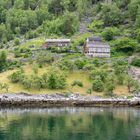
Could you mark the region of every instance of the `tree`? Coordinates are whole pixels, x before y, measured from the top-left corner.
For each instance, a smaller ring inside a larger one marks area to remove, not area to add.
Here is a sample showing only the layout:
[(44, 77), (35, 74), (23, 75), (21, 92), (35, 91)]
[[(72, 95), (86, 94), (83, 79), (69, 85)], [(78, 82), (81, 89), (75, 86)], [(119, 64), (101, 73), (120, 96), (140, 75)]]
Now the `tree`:
[(48, 19), (51, 19), (50, 17), (52, 16), (50, 14), (49, 16), (48, 9), (46, 8), (40, 8), (42, 9), (38, 9), (36, 10), (37, 20), (39, 25), (42, 25), (43, 22)]
[(103, 38), (108, 41), (109, 41), (113, 40), (116, 35), (119, 35), (119, 31), (118, 28), (114, 27), (109, 27), (105, 28), (105, 29), (102, 33)]
[(6, 13), (8, 11), (1, 6), (0, 7), (0, 24), (3, 23), (5, 23), (6, 19)]
[(122, 52), (130, 54), (128, 53), (131, 53), (132, 54), (135, 50), (138, 44), (134, 39), (126, 37), (122, 37), (124, 38), (120, 38), (118, 39), (113, 42), (113, 46), (117, 48), (115, 49), (119, 52)]
[(104, 22), (101, 20), (92, 20), (94, 21), (90, 24), (88, 25), (90, 26), (88, 26), (91, 31), (95, 33), (96, 31), (98, 33), (100, 30), (101, 32), (104, 26)]
[(97, 78), (97, 80), (100, 76), (100, 80), (104, 82), (105, 82), (106, 79), (108, 74), (108, 71), (104, 69), (100, 69), (100, 67), (98, 70), (98, 68), (94, 70), (90, 73), (90, 79), (94, 80), (95, 79)]
[(124, 60), (120, 60), (118, 61), (113, 64), (114, 70), (114, 74), (116, 75), (117, 81), (119, 85), (123, 85), (125, 80), (125, 78), (124, 78), (128, 73), (128, 67), (129, 69), (128, 63)]
[(14, 7), (16, 9), (24, 9), (24, 1), (22, 0), (15, 0)]
[(5, 51), (1, 51), (3, 52), (0, 52), (0, 72), (2, 72), (5, 68), (6, 70), (7, 65), (6, 67), (7, 63), (7, 55)]
[(102, 4), (101, 17), (103, 19), (104, 23), (106, 26), (111, 25), (119, 25), (117, 24), (121, 23), (122, 20), (121, 13), (120, 9), (118, 8), (116, 4), (112, 3), (114, 4)]
[(115, 78), (116, 80), (116, 76), (115, 75), (111, 73), (112, 74), (109, 74), (104, 85), (104, 87), (105, 95), (110, 96), (114, 95), (113, 94), (113, 90), (115, 89), (116, 82)]
[(131, 77), (130, 76), (126, 76), (126, 84), (129, 92), (134, 92), (139, 90), (140, 88), (139, 83)]
[(102, 78), (98, 77), (94, 79), (92, 83), (92, 88), (94, 91), (101, 92), (104, 90), (104, 84), (101, 79)]
[(51, 89), (61, 89), (65, 88), (66, 84), (66, 76), (60, 71), (52, 68), (51, 70), (47, 72), (48, 73), (44, 75), (46, 75), (45, 78), (43, 78), (46, 82), (48, 88)]
[(137, 14), (140, 3), (140, 1), (138, 0), (131, 0), (130, 4), (128, 5), (128, 9), (131, 19), (135, 21), (136, 19)]
[(59, 15), (60, 15), (64, 12), (65, 8), (62, 2), (62, 0), (52, 0), (48, 7), (49, 12), (54, 14), (58, 16)]
[(66, 35), (73, 35), (78, 29), (79, 25), (79, 21), (76, 15), (72, 13), (68, 13), (64, 14), (64, 16), (62, 18), (62, 24), (60, 28), (62, 29), (60, 29), (63, 34)]
[(77, 59), (74, 63), (77, 68), (79, 69), (83, 69), (86, 64), (87, 64), (87, 60), (85, 59), (86, 60), (82, 59)]
[(136, 17), (136, 22), (135, 23), (137, 28), (139, 28), (140, 26), (140, 4), (138, 10)]
[(5, 36), (7, 39), (6, 35), (7, 31), (6, 33), (6, 28), (5, 24), (0, 24), (0, 42), (2, 42)]

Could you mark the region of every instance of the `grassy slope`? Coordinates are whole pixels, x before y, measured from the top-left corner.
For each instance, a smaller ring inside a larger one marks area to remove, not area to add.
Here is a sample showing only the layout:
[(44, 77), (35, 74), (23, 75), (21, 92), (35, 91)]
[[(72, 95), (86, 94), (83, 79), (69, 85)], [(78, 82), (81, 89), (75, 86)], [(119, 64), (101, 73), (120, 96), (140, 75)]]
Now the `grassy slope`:
[(23, 43), (18, 46), (21, 47), (27, 47), (28, 48), (30, 46), (35, 45), (38, 49), (38, 47), (43, 46), (41, 45), (45, 42), (45, 38), (43, 37), (37, 37), (39, 38), (31, 39), (30, 40)]
[[(77, 92), (83, 94), (88, 94), (86, 93), (89, 88), (91, 88), (91, 83), (89, 79), (89, 75), (85, 72), (78, 71), (71, 73), (68, 74), (67, 80), (67, 84), (68, 84), (65, 90), (54, 90), (44, 89), (40, 90), (32, 89), (28, 90), (24, 89), (22, 85), (18, 84), (15, 84), (11, 83), (7, 77), (14, 71), (16, 70), (12, 70), (2, 73), (0, 73), (0, 82), (3, 82), (8, 83), (8, 84), (10, 88), (9, 87), (9, 92), (19, 93), (20, 92), (26, 92), (34, 94), (45, 93), (51, 93), (49, 94), (54, 93), (63, 92), (67, 92), (71, 91), (76, 93)], [(119, 86), (115, 89), (115, 93), (118, 95), (127, 95), (128, 93), (128, 91), (126, 87), (124, 86)], [(77, 86), (72, 88), (71, 85), (71, 83), (75, 80), (81, 81), (84, 85), (84, 87), (80, 88), (82, 87), (77, 87)], [(24, 69), (27, 74), (29, 74), (33, 73), (32, 68), (30, 65), (26, 65), (25, 67), (24, 65)], [(39, 73), (39, 75), (45, 72), (47, 68), (48, 67), (44, 67), (44, 68), (39, 69), (38, 75)], [(93, 92), (92, 94), (94, 95), (103, 96), (103, 93), (101, 93)], [(0, 93), (4, 93), (6, 91), (4, 90), (2, 91), (0, 91)]]

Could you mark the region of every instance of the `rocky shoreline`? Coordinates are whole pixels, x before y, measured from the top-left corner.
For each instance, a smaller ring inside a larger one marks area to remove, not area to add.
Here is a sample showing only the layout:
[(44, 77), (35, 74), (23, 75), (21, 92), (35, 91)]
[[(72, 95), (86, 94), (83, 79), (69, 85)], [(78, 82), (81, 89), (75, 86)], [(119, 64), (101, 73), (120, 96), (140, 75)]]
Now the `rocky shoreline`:
[(88, 96), (84, 96), (77, 94), (70, 94), (66, 96), (67, 95), (61, 94), (43, 94), (35, 95), (37, 94), (32, 95), (25, 93), (21, 93), (17, 94), (0, 94), (0, 107), (31, 107), (35, 108), (42, 107), (40, 108), (51, 107), (113, 107), (140, 107), (140, 97), (134, 97), (130, 99), (126, 98), (101, 98), (89, 95)]

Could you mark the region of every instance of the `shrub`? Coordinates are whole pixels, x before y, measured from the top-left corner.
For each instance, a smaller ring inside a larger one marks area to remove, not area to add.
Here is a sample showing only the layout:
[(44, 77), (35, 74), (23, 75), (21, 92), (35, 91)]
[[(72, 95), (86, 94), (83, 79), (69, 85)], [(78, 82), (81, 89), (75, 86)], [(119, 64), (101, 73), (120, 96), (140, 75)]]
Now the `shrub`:
[(7, 67), (7, 55), (5, 51), (1, 51), (3, 52), (0, 52), (0, 72), (4, 71)]
[(41, 66), (45, 65), (47, 63), (52, 63), (54, 60), (54, 58), (52, 54), (50, 53), (46, 53), (46, 51), (41, 51), (41, 52), (37, 54), (36, 62)]
[(112, 25), (110, 26), (115, 25), (115, 26), (122, 22), (121, 10), (120, 10), (116, 4), (108, 4), (104, 3), (106, 4), (102, 4), (101, 10), (102, 8), (101, 17), (99, 17), (103, 20), (105, 25), (107, 26)]
[(83, 87), (83, 83), (79, 81), (72, 81), (74, 82), (70, 85), (72, 86), (76, 86)]
[(118, 52), (122, 52), (127, 53), (129, 54), (134, 52), (138, 44), (135, 40), (132, 39), (127, 37), (122, 37), (124, 38), (120, 38), (116, 40), (113, 42), (113, 46), (115, 47)]
[(96, 67), (92, 64), (87, 64), (83, 67), (83, 70), (87, 71), (85, 70), (90, 71), (92, 70)]
[(38, 35), (39, 34), (35, 31), (30, 31), (26, 33), (26, 38), (29, 39), (36, 38)]
[(113, 96), (113, 90), (115, 89), (115, 85), (111, 82), (110, 83), (109, 81), (105, 83), (105, 95), (109, 96)]
[(43, 79), (46, 83), (48, 88), (51, 89), (61, 89), (65, 88), (66, 84), (66, 77), (61, 71), (53, 69), (51, 69), (51, 70), (47, 72), (47, 73), (42, 76), (44, 76)]
[(35, 75), (31, 75), (30, 78), (32, 82), (32, 83), (31, 87), (34, 88), (41, 90), (39, 89), (43, 88), (43, 81), (42, 77), (40, 77), (34, 74)]
[(16, 46), (20, 44), (20, 42), (18, 38), (15, 38), (14, 41), (14, 43)]
[(109, 41), (113, 40), (116, 35), (119, 35), (119, 30), (115, 27), (109, 27), (105, 28), (105, 29), (102, 33), (103, 38), (108, 41)]
[(100, 77), (100, 79), (104, 82), (106, 80), (108, 73), (109, 72), (103, 69), (96, 69), (94, 70), (90, 73), (90, 79), (94, 80), (95, 79), (99, 77)]
[(0, 90), (1, 90), (5, 89), (7, 93), (9, 90), (9, 85), (6, 83), (0, 83)]
[(116, 82), (115, 78), (116, 79), (115, 75), (111, 73), (110, 76), (109, 74), (104, 84), (104, 89), (105, 95), (109, 96), (113, 96), (113, 91), (115, 88)]
[(62, 59), (58, 64), (59, 68), (62, 70), (73, 70), (74, 69), (74, 65), (73, 61), (68, 60), (66, 59)]
[(100, 30), (103, 29), (104, 23), (102, 20), (101, 20), (95, 20), (89, 25), (89, 29), (95, 33), (96, 32), (102, 31)]
[(29, 89), (32, 87), (32, 79), (28, 76), (29, 77), (25, 76), (22, 80), (21, 82), (24, 87), (24, 88)]
[(83, 67), (88, 63), (86, 62), (88, 61), (84, 60), (77, 59), (75, 62), (76, 67), (79, 69), (83, 69)]
[(92, 94), (92, 89), (90, 87), (87, 91), (88, 94)]
[(136, 57), (132, 60), (131, 65), (135, 66), (140, 67), (140, 58), (136, 58)]
[(22, 70), (18, 70), (20, 71), (17, 71), (13, 73), (9, 76), (9, 79), (12, 81), (10, 82), (16, 83), (21, 82), (25, 76), (23, 71)]
[(98, 78), (94, 79), (92, 84), (92, 88), (94, 91), (101, 92), (104, 90), (104, 84), (99, 76)]

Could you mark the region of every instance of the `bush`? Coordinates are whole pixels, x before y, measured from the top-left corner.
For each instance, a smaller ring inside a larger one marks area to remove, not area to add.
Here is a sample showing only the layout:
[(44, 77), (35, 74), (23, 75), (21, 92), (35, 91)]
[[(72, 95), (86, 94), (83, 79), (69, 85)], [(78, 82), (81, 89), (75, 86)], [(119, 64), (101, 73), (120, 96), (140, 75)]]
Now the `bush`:
[(72, 81), (74, 82), (70, 85), (72, 86), (76, 86), (83, 87), (83, 83), (79, 81)]
[(113, 96), (113, 90), (115, 89), (115, 85), (112, 83), (108, 81), (107, 83), (106, 81), (105, 88), (105, 95), (109, 96)]
[(59, 68), (62, 70), (74, 70), (74, 66), (75, 68), (73, 61), (68, 60), (66, 59), (62, 59), (58, 64)]
[(89, 29), (95, 33), (96, 32), (98, 32), (102, 30), (104, 26), (104, 22), (101, 20), (94, 20), (89, 26), (88, 25)]
[(108, 41), (109, 41), (113, 40), (116, 35), (119, 35), (119, 30), (115, 27), (109, 27), (105, 28), (105, 29), (102, 33), (103, 38)]
[(52, 54), (45, 51), (42, 51), (38, 53), (36, 58), (36, 62), (40, 65), (38, 66), (42, 66), (46, 64), (46, 63), (50, 63), (49, 64), (53, 62), (54, 60), (54, 58)]
[(114, 25), (115, 26), (122, 22), (121, 10), (120, 10), (116, 4), (108, 4), (104, 3), (106, 4), (102, 4), (101, 10), (102, 9), (101, 13), (101, 17), (100, 18), (105, 22), (103, 23), (107, 26), (111, 26)]
[(6, 83), (0, 83), (0, 90), (1, 90), (5, 89), (7, 93), (9, 90), (9, 85)]
[(131, 63), (131, 65), (135, 66), (140, 67), (140, 58), (134, 58)]
[(107, 71), (103, 69), (97, 69), (93, 70), (90, 74), (90, 79), (94, 80), (95, 79), (99, 77), (100, 77), (100, 78), (104, 83), (106, 79), (108, 74), (108, 71)]
[(73, 13), (70, 13), (66, 12), (63, 17), (61, 21), (62, 21), (62, 23), (60, 27), (61, 32), (65, 35), (69, 35), (67, 36), (72, 35), (78, 30), (79, 26), (79, 20), (77, 16)]
[(66, 85), (66, 77), (61, 71), (52, 69), (45, 74), (43, 74), (43, 77), (42, 77), (44, 81), (47, 85), (47, 88), (52, 89), (64, 89)]
[(92, 89), (91, 88), (87, 90), (88, 95), (89, 94), (92, 94)]
[(138, 44), (135, 40), (132, 39), (127, 37), (122, 37), (124, 38), (120, 38), (114, 41), (112, 45), (115, 47), (118, 52), (122, 52), (126, 53), (130, 54), (128, 53), (133, 53), (135, 50)]
[(92, 84), (92, 88), (94, 91), (101, 92), (104, 90), (104, 84), (99, 76), (98, 78), (94, 79)]
[(26, 38), (29, 39), (35, 38), (38, 37), (38, 33), (35, 31), (30, 31), (26, 33)]
[(9, 79), (12, 81), (10, 82), (16, 83), (21, 82), (25, 76), (24, 77), (24, 72), (22, 70), (18, 70), (20, 71), (17, 71), (13, 73), (9, 76)]
[(16, 46), (20, 44), (20, 42), (18, 38), (15, 38), (14, 41), (14, 43)]
[(115, 89), (116, 81), (115, 80), (116, 78), (114, 74), (110, 74), (110, 76), (109, 74), (104, 85), (104, 89), (105, 95), (109, 96), (113, 96), (113, 90)]
[(26, 76), (26, 77), (23, 78), (21, 82), (25, 89), (30, 89), (32, 86), (32, 79), (31, 78)]
[(83, 69), (83, 67), (87, 64), (87, 60), (77, 59), (75, 62), (75, 66), (79, 69)]
[(7, 55), (5, 51), (1, 51), (3, 52), (0, 52), (0, 72), (5, 71), (3, 70), (7, 69)]

